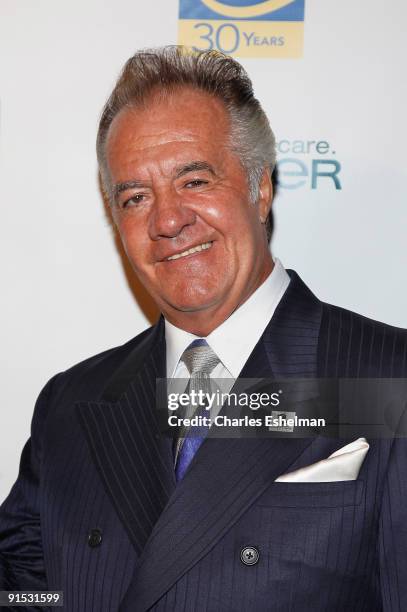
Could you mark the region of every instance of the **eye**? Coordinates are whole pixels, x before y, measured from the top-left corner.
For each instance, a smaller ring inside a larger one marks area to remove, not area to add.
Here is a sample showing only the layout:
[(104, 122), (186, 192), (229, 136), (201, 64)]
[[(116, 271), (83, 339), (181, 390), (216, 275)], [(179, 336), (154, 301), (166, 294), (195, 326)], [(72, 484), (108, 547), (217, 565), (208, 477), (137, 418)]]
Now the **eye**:
[(145, 196), (144, 194), (135, 194), (130, 198), (123, 202), (120, 207), (123, 209), (126, 209), (135, 207), (140, 204), (144, 200)]
[(208, 184), (208, 181), (201, 179), (195, 179), (191, 181), (188, 181), (185, 185), (185, 187), (190, 189), (191, 188), (198, 187)]

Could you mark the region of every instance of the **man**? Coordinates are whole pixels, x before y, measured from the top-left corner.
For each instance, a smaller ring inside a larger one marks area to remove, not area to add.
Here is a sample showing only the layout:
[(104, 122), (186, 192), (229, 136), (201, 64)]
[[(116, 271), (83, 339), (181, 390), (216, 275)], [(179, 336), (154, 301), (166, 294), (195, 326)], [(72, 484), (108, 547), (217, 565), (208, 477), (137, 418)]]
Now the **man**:
[[(407, 610), (407, 538), (404, 503), (407, 496), (405, 439), (370, 440), (343, 449), (345, 442), (332, 437), (220, 439), (187, 434), (174, 442), (160, 433), (156, 405), (156, 378), (187, 378), (191, 387), (196, 379), (265, 378), (277, 379), (406, 377), (407, 333), (320, 302), (294, 272), (287, 272), (268, 250), (268, 231), (275, 155), (273, 134), (243, 68), (231, 58), (215, 53), (191, 53), (171, 47), (136, 54), (127, 64), (102, 114), (98, 137), (98, 156), (103, 184), (111, 204), (112, 216), (134, 270), (163, 313), (158, 323), (123, 346), (95, 356), (54, 377), (40, 394), (33, 417), (32, 435), (23, 452), (19, 477), (1, 511), (2, 589), (63, 590), (66, 611), (129, 611), (364, 610)], [(325, 469), (327, 457), (344, 467), (344, 460), (358, 458), (351, 476), (307, 477), (309, 466)]]

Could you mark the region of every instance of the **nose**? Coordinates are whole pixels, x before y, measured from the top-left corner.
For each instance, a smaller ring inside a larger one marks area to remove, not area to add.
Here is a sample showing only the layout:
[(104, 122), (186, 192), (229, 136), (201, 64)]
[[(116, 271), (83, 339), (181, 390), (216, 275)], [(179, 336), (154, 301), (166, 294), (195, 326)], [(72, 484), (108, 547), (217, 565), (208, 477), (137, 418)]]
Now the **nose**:
[(173, 238), (178, 236), (186, 226), (193, 225), (196, 221), (196, 214), (181, 198), (174, 190), (169, 189), (155, 194), (154, 203), (149, 221), (149, 232), (151, 240), (158, 240), (162, 238)]

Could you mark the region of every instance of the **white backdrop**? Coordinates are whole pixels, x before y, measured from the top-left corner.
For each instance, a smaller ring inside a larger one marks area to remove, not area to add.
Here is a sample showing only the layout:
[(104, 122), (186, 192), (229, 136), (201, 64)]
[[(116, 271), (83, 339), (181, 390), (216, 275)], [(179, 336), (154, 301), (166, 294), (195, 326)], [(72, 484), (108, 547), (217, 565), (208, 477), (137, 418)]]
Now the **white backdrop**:
[[(2, 296), (1, 315), (0, 501), (4, 498), (17, 474), (20, 453), (27, 438), (35, 399), (44, 383), (54, 374), (97, 352), (126, 341), (147, 326), (147, 320), (132, 295), (104, 213), (98, 189), (94, 142), (100, 110), (124, 61), (138, 48), (177, 42), (178, 0), (162, 0), (156, 3), (127, 0), (0, 0), (0, 155)], [(405, 184), (407, 177), (405, 109), (407, 105), (405, 25), (407, 10), (404, 0), (394, 0), (390, 5), (378, 0), (360, 0), (346, 3), (329, 0), (306, 0), (304, 55), (301, 60), (243, 59), (284, 151), (293, 146), (296, 151), (280, 156), (297, 160), (283, 165), (284, 170), (312, 169), (312, 160), (332, 159), (339, 165), (341, 189), (336, 189), (332, 178), (320, 177), (312, 190), (310, 177), (282, 177), (286, 183), (306, 182), (296, 189), (282, 189), (275, 203), (276, 229), (271, 248), (287, 267), (294, 267), (319, 297), (398, 326), (407, 326), (407, 292), (404, 280), (407, 257), (405, 246), (406, 214)], [(329, 152), (300, 154), (298, 141), (328, 142)]]

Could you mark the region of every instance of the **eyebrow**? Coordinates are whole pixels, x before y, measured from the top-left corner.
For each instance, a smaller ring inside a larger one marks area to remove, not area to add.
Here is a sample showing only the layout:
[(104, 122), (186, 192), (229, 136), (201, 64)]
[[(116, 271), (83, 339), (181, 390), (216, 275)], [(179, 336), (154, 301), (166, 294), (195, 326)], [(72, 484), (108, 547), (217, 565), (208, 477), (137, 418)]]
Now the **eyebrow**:
[[(216, 174), (213, 168), (208, 162), (200, 161), (193, 161), (191, 162), (180, 166), (175, 169), (175, 178), (179, 178), (189, 173), (199, 171), (207, 171), (214, 175)], [(113, 195), (115, 200), (120, 193), (128, 190), (146, 187), (146, 183), (142, 181), (135, 179), (115, 184), (113, 188)]]
[(115, 184), (113, 188), (113, 194), (115, 198), (121, 193), (128, 190), (137, 188), (141, 188), (146, 186), (146, 184), (141, 181), (135, 180), (129, 180), (131, 181), (126, 181), (121, 183)]
[(209, 163), (202, 161), (193, 161), (189, 163), (176, 168), (176, 173), (174, 177), (179, 178), (188, 173), (198, 171), (207, 171), (214, 175), (216, 174), (213, 168)]

